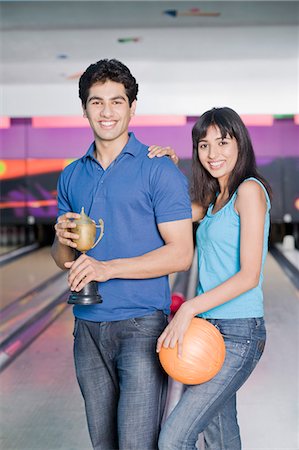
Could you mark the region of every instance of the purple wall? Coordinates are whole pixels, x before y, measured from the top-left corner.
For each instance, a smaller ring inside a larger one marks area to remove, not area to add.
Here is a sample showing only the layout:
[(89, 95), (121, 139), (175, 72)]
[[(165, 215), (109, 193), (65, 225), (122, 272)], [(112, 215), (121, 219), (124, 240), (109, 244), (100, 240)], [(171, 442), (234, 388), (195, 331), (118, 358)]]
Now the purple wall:
[[(271, 211), (272, 222), (283, 222), (285, 214), (290, 214), (294, 222), (299, 222), (299, 210), (297, 204), (299, 200), (298, 185), (299, 161), (299, 127), (290, 119), (275, 120), (273, 126), (252, 126), (248, 127), (254, 146), (260, 171), (271, 184), (273, 191), (273, 199)], [(92, 133), (89, 128), (35, 128), (31, 126), (31, 119), (12, 119), (10, 128), (0, 130), (0, 159), (61, 159), (76, 158), (84, 154), (93, 139)], [(22, 173), (3, 179), (1, 185), (0, 199), (3, 215), (7, 223), (26, 223), (28, 215), (34, 216), (39, 223), (52, 223), (56, 215), (55, 193), (57, 180), (62, 166), (59, 160), (57, 169), (49, 173), (45, 169), (30, 175)], [(190, 178), (192, 148), (191, 131), (196, 119), (189, 117), (185, 126), (171, 126), (131, 127), (138, 139), (148, 145), (155, 144), (174, 147), (180, 158), (180, 168)], [(42, 206), (35, 206), (38, 201), (42, 201)]]
[[(30, 120), (14, 119), (10, 128), (0, 130), (0, 158), (5, 159), (41, 158), (75, 158), (84, 154), (93, 138), (91, 130), (87, 128), (32, 128)], [(257, 157), (276, 157), (299, 156), (299, 127), (290, 119), (285, 120), (275, 120), (273, 126), (249, 126), (248, 129), (251, 135)], [(137, 127), (131, 127), (137, 138), (148, 145), (156, 144), (164, 146), (172, 146), (177, 152), (180, 158), (186, 159), (191, 158), (192, 150), (191, 130), (195, 120), (190, 118), (185, 126)]]

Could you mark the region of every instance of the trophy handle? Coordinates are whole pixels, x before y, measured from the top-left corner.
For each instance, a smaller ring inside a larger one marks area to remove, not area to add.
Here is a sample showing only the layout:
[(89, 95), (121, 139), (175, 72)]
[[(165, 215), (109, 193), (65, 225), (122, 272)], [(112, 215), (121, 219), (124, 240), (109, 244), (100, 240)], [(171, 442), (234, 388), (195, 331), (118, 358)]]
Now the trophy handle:
[(104, 234), (104, 221), (101, 219), (99, 219), (99, 225), (96, 225), (97, 228), (100, 228), (100, 234), (97, 240), (91, 248), (93, 248), (99, 243), (102, 238)]

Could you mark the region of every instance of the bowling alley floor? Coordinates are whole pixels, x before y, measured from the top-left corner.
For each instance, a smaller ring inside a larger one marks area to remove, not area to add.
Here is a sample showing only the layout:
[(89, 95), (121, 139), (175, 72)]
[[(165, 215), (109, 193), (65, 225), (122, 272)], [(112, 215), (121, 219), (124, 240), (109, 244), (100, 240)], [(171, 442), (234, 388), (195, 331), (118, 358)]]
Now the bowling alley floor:
[[(65, 312), (50, 326), (9, 366), (0, 374), (1, 401), (0, 405), (1, 423), (1, 450), (91, 450), (85, 419), (83, 402), (75, 378), (72, 357), (72, 332), (73, 322), (71, 308), (67, 308)], [(238, 401), (239, 420), (244, 450), (299, 450), (299, 369), (298, 365), (299, 331), (299, 296), (298, 292), (270, 253), (266, 263), (264, 292), (265, 296), (265, 316), (267, 325), (268, 339), (264, 355), (253, 374), (239, 392)]]

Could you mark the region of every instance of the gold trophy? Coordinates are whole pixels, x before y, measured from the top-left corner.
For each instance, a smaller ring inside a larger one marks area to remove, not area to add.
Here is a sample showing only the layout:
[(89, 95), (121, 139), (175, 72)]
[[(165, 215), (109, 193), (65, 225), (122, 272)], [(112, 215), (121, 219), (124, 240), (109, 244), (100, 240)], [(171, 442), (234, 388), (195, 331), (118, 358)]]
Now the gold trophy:
[[(95, 247), (99, 243), (103, 236), (104, 232), (104, 223), (102, 219), (99, 219), (99, 226), (84, 213), (84, 207), (82, 207), (80, 214), (80, 219), (75, 219), (76, 228), (72, 228), (72, 232), (78, 234), (80, 238), (72, 240), (78, 245), (76, 249), (83, 253)], [(68, 301), (69, 304), (82, 305), (89, 305), (102, 303), (102, 298), (98, 291), (98, 285), (96, 281), (91, 281), (84, 286), (79, 292), (71, 291)], [(100, 234), (95, 243), (96, 235), (96, 229), (100, 227)]]

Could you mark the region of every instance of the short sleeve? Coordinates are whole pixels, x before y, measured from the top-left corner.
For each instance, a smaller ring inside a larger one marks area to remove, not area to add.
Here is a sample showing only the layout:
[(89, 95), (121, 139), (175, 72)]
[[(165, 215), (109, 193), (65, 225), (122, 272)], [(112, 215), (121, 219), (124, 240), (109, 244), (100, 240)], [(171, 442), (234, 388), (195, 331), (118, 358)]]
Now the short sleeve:
[(57, 189), (57, 193), (58, 213), (58, 217), (72, 210), (69, 202), (67, 193), (66, 184), (66, 174), (64, 170), (60, 175), (58, 180)]
[(187, 179), (174, 164), (167, 158), (154, 158), (154, 166), (152, 169), (152, 175), (150, 185), (151, 192), (156, 221), (158, 223), (187, 219), (192, 217), (191, 203), (189, 193), (188, 183)]

